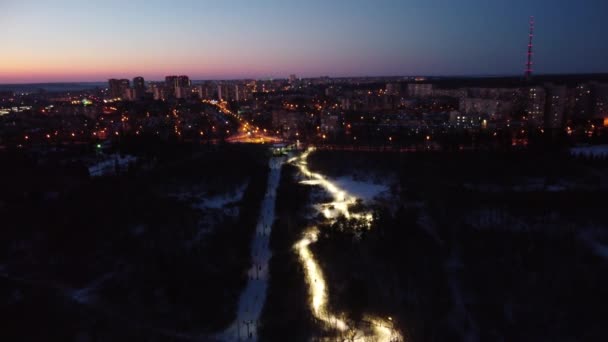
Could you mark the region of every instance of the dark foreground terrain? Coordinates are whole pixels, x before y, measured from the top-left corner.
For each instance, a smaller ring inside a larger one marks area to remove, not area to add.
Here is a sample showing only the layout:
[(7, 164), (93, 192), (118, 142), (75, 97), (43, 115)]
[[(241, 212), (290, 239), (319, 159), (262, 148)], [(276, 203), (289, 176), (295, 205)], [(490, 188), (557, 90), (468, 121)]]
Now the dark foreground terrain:
[[(356, 204), (350, 211), (368, 210), (374, 213), (371, 226), (343, 218), (330, 222), (319, 220), (310, 204), (328, 196), (320, 188), (301, 184), (298, 168), (285, 164), (277, 194), (276, 219), (269, 244), (272, 251), (267, 299), (260, 320), (259, 337), (265, 341), (305, 341), (331, 335), (311, 314), (304, 271), (293, 246), (310, 224), (319, 224), (319, 241), (310, 246), (327, 280), (330, 311), (338, 313), (352, 326), (365, 323), (365, 315), (388, 317), (409, 341), (604, 341), (608, 335), (603, 318), (608, 316), (608, 220), (602, 211), (608, 190), (608, 160), (602, 157), (574, 157), (566, 151), (528, 151), (384, 153), (316, 151), (308, 158), (310, 169), (333, 178), (349, 175), (359, 179), (375, 179), (390, 183), (381, 199)], [(196, 146), (174, 142), (155, 144), (154, 140), (141, 144), (125, 141), (111, 152), (134, 156), (137, 162), (111, 176), (91, 177), (80, 154), (91, 154), (76, 148), (50, 151), (42, 156), (13, 151), (0, 153), (0, 183), (0, 212), (3, 222), (0, 237), (0, 318), (6, 325), (0, 332), (0, 340), (128, 341), (139, 340), (172, 341), (203, 339), (231, 324), (250, 263), (250, 243), (266, 186), (268, 153), (266, 147), (240, 146)]]
[(564, 152), (509, 151), (503, 152), (388, 154), (317, 152), (309, 158), (312, 169), (335, 177), (356, 172), (375, 176), (396, 177), (391, 201), (369, 205), (375, 212), (375, 219), (369, 231), (356, 222), (343, 219), (323, 227), (319, 242), (313, 246), (328, 279), (331, 305), (336, 312), (346, 312), (352, 322), (359, 322), (366, 312), (385, 317), (390, 316), (410, 341), (541, 341), (603, 341), (608, 335), (604, 320), (607, 314), (608, 292), (608, 224), (603, 208), (608, 189), (604, 178), (608, 170), (608, 161), (603, 158), (576, 158)]
[[(79, 159), (79, 151), (50, 152), (42, 158), (16, 152), (2, 154), (0, 213), (3, 222), (0, 237), (0, 318), (4, 323), (0, 333), (0, 341), (92, 340), (96, 341), (175, 340), (221, 330), (233, 320), (239, 295), (246, 281), (246, 271), (250, 263), (249, 242), (254, 231), (266, 186), (267, 164), (266, 149), (243, 146), (196, 147), (186, 144), (165, 142), (155, 145), (125, 144), (117, 152), (135, 155), (138, 162), (117, 175), (91, 178)], [(205, 206), (204, 199), (225, 195), (235, 198), (220, 205)], [(73, 153), (74, 162), (66, 163), (66, 153)]]

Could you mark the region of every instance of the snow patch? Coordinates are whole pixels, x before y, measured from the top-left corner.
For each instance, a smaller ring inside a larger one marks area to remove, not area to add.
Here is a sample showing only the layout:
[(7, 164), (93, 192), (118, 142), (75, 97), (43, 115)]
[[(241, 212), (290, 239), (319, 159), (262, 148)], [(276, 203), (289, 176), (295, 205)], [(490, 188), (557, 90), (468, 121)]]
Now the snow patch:
[(227, 205), (232, 203), (239, 202), (242, 198), (244, 194), (247, 184), (244, 184), (239, 187), (236, 190), (219, 195), (212, 196), (206, 197), (201, 198), (201, 202), (200, 202), (194, 207), (201, 208), (205, 208), (220, 209)]
[(139, 225), (137, 225), (131, 228), (131, 234), (134, 236), (140, 236), (146, 232), (146, 228), (145, 225), (141, 224)]
[(88, 285), (80, 289), (77, 289), (70, 291), (69, 296), (75, 301), (79, 303), (84, 304), (88, 303), (92, 301), (96, 292), (102, 284), (113, 276), (113, 273), (108, 273), (95, 280)]
[(333, 182), (337, 187), (343, 189), (348, 193), (353, 196), (366, 202), (370, 201), (381, 194), (389, 190), (389, 183), (377, 183), (370, 181), (355, 180), (352, 176), (344, 176), (336, 179)]
[(608, 157), (608, 145), (596, 145), (592, 146), (584, 146), (574, 147), (569, 150), (572, 155), (578, 156), (580, 155), (589, 157), (593, 156), (594, 157)]
[(589, 231), (582, 232), (579, 236), (582, 241), (591, 249), (594, 254), (608, 261), (608, 246), (603, 244), (598, 241), (593, 231), (587, 230)]
[(104, 160), (90, 166), (88, 168), (89, 173), (91, 177), (98, 177), (106, 175), (113, 175), (118, 171), (122, 171), (126, 170), (130, 163), (134, 163), (137, 159), (136, 157), (129, 155), (122, 156), (118, 154), (113, 154), (108, 156)]

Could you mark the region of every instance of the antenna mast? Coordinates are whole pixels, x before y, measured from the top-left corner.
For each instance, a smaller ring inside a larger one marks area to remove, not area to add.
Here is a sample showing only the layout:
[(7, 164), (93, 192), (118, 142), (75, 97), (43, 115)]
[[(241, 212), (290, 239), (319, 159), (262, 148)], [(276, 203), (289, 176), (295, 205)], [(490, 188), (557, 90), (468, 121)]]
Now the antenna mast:
[(530, 81), (532, 77), (533, 55), (533, 47), (534, 27), (535, 23), (534, 19), (534, 15), (530, 17), (529, 28), (529, 41), (527, 53), (527, 60), (525, 74), (525, 79), (529, 81)]

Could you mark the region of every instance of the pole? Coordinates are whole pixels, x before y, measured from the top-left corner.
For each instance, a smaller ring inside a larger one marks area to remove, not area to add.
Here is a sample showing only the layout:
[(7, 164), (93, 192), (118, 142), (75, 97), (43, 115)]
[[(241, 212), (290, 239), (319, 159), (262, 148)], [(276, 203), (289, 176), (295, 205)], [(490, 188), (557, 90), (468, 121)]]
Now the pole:
[(529, 26), (530, 24), (529, 31), (529, 41), (527, 53), (527, 57), (526, 70), (525, 76), (527, 81), (530, 81), (532, 76), (533, 54), (533, 47), (534, 27), (535, 23), (534, 18), (532, 15), (530, 18)]

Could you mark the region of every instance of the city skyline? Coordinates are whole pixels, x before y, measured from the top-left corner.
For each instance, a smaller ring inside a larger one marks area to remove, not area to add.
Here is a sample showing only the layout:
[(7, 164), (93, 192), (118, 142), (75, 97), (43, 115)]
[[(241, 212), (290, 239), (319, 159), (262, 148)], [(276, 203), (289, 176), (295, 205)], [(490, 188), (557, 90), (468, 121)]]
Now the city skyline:
[[(259, 1), (254, 4), (237, 0), (218, 3), (185, 1), (179, 4), (136, 1), (126, 4), (111, 0), (103, 4), (84, 4), (68, 0), (50, 4), (43, 1), (3, 2), (1, 17), (6, 24), (6, 50), (0, 58), (0, 83), (71, 82), (96, 82), (114, 78), (130, 78), (140, 75), (149, 80), (162, 80), (166, 75), (185, 74), (196, 80), (208, 79), (283, 78), (290, 74), (306, 77), (330, 76), (335, 77), (423, 75), (435, 76), (476, 75), (524, 75), (529, 15), (536, 16), (535, 73), (590, 73), (607, 71), (608, 47), (602, 43), (601, 15), (608, 6), (603, 1), (588, 0), (589, 6), (543, 0), (529, 1), (518, 0), (503, 4), (488, 4), (479, 0), (462, 1), (458, 6), (440, 1), (336, 1), (328, 4), (320, 1), (299, 2)], [(567, 25), (569, 19), (578, 25)]]

